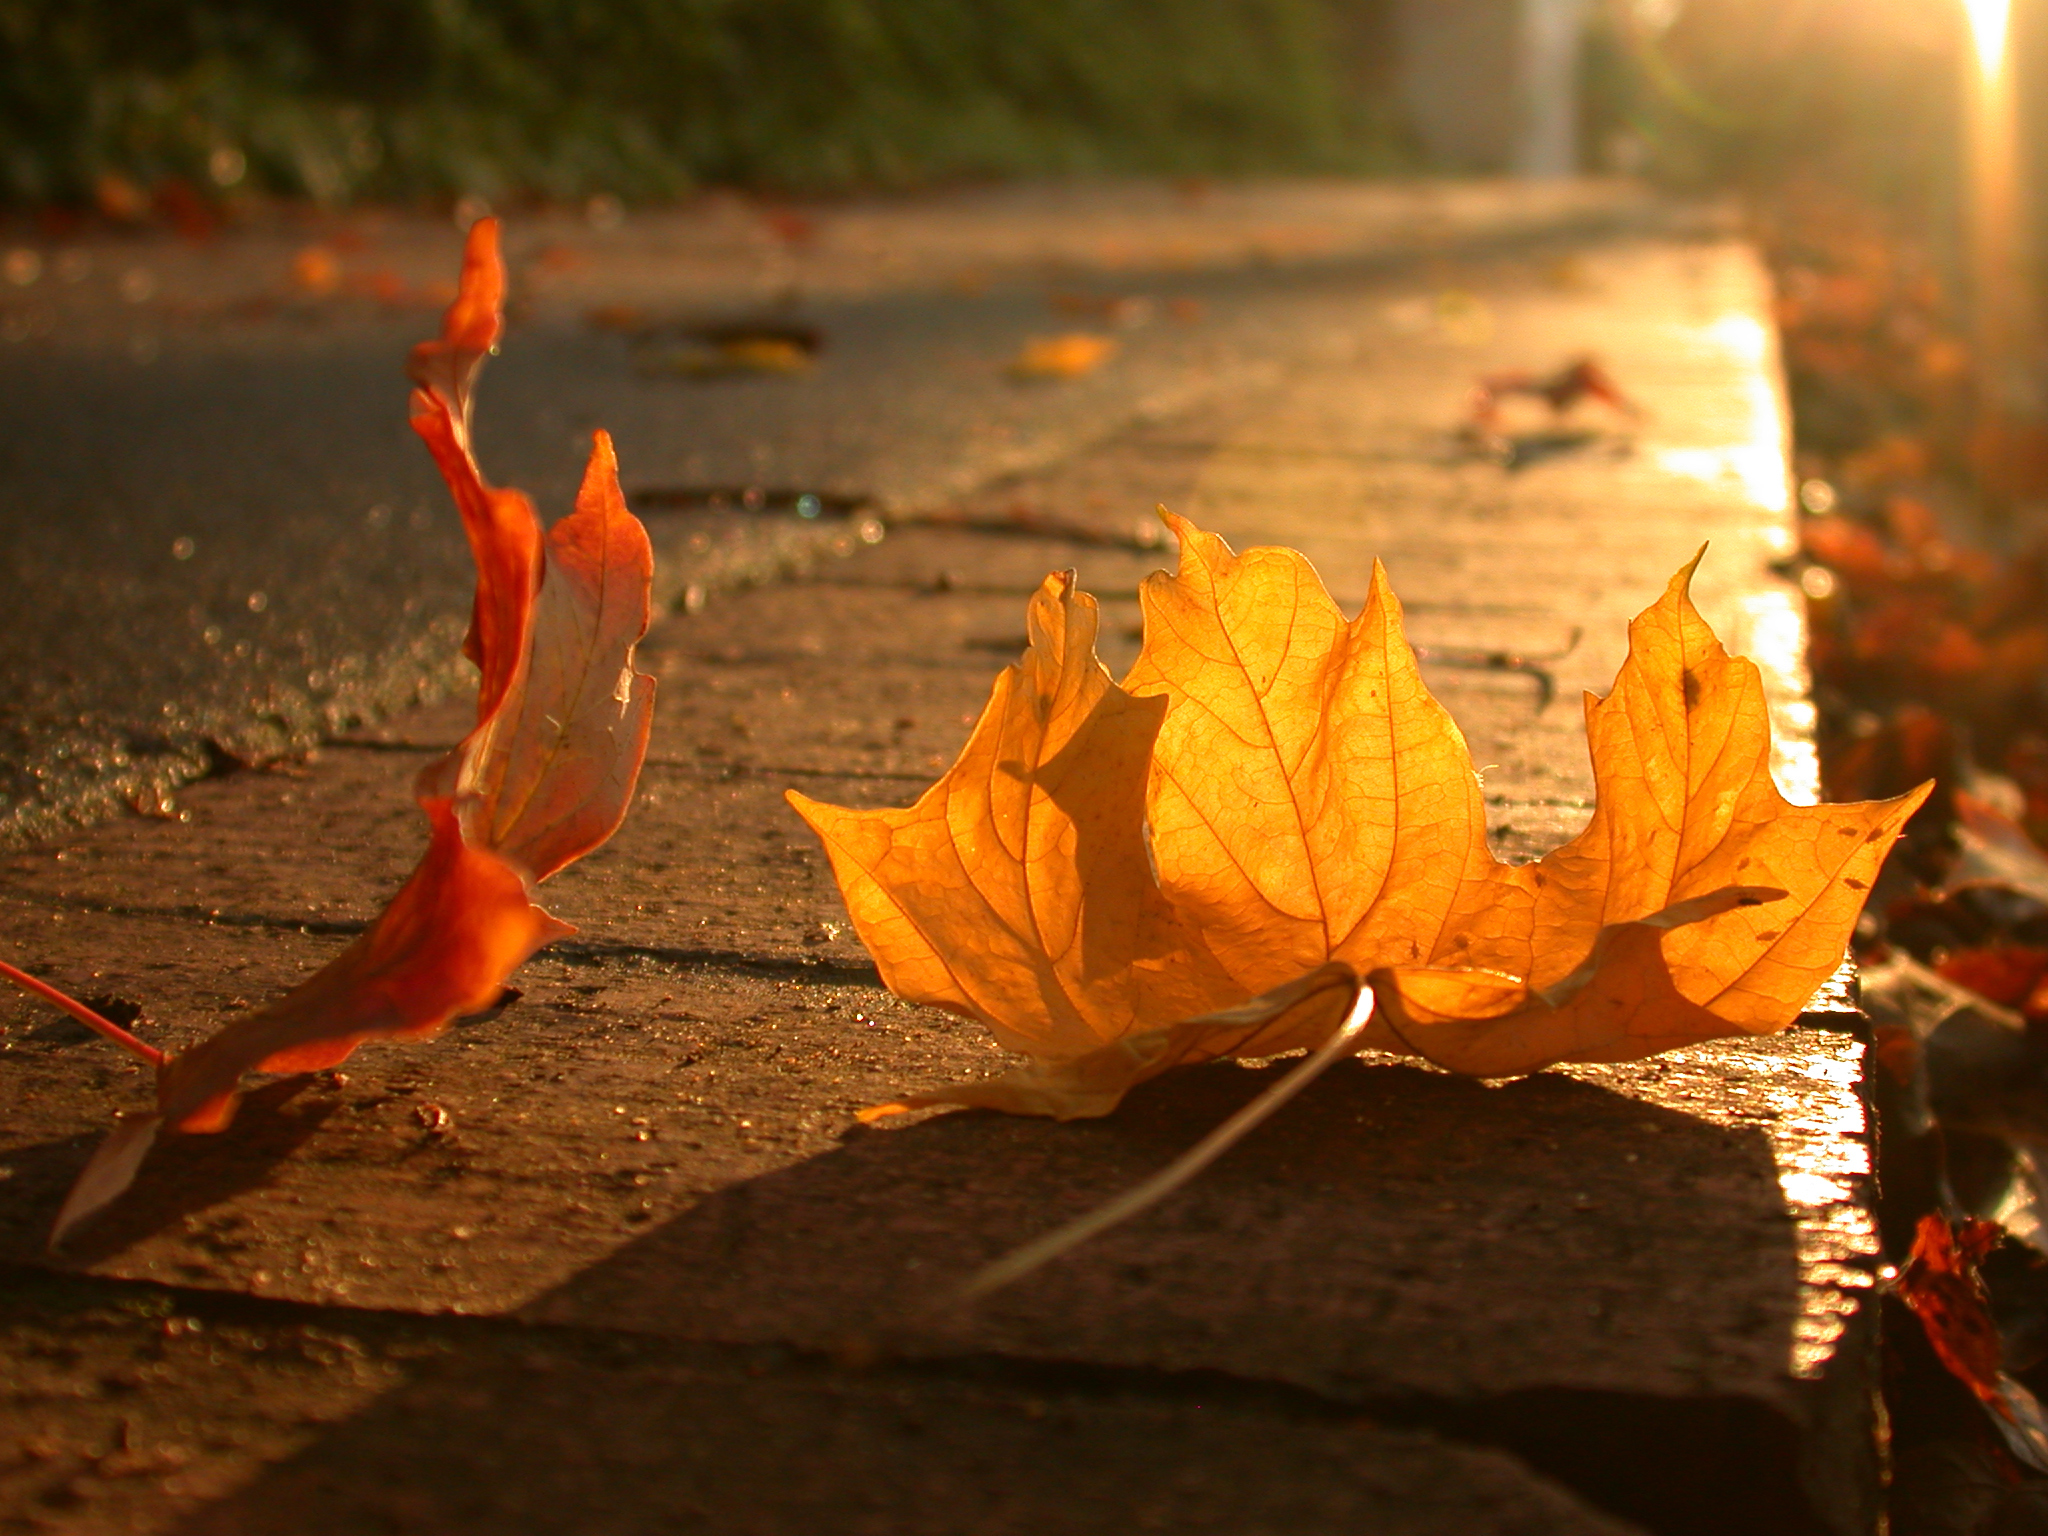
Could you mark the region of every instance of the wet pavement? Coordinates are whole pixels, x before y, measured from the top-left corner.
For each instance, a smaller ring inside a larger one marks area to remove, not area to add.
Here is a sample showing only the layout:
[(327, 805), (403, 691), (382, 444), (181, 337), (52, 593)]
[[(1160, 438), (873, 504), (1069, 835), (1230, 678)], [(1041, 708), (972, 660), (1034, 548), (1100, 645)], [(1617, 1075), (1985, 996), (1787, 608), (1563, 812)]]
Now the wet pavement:
[[(1731, 644), (1763, 661), (1787, 741), (1780, 778), (1810, 786), (1798, 604), (1768, 568), (1789, 538), (1784, 429), (1764, 280), (1751, 251), (1709, 224), (1658, 222), (1258, 268), (1103, 280), (1102, 288), (1200, 299), (1199, 317), (1153, 316), (1098, 375), (1025, 388), (1001, 372), (1024, 335), (1063, 326), (1042, 285), (843, 296), (808, 309), (834, 343), (808, 378), (645, 379), (625, 338), (534, 307), (488, 375), (479, 408), (486, 464), (560, 501), (587, 425), (616, 430), (631, 484), (691, 493), (648, 517), (671, 556), (734, 562), (704, 488), (860, 493), (808, 520), (773, 502), (761, 527), (801, 528), (771, 582), (667, 576), (678, 600), (642, 653), (663, 684), (643, 794), (618, 839), (549, 887), (551, 908), (583, 929), (524, 968), (519, 1002), (495, 1020), (257, 1092), (228, 1136), (177, 1139), (53, 1270), (39, 1250), (50, 1216), (111, 1111), (145, 1092), (129, 1063), (40, 1007), (5, 1004), (0, 1255), (15, 1450), (0, 1440), (0, 1519), (22, 1530), (1068, 1530), (1871, 1531), (1877, 1521), (1872, 1228), (1857, 1016), (1825, 1009), (1783, 1037), (1483, 1086), (1384, 1058), (1342, 1066), (1178, 1199), (966, 1315), (944, 1299), (980, 1263), (1157, 1168), (1279, 1070), (1218, 1065), (1157, 1080), (1108, 1120), (1067, 1125), (958, 1112), (865, 1131), (857, 1108), (997, 1067), (1001, 1054), (974, 1028), (888, 998), (847, 930), (823, 857), (779, 798), (785, 785), (849, 804), (905, 803), (951, 760), (1045, 570), (1072, 565), (1102, 599), (1111, 670), (1135, 654), (1136, 581), (1171, 555), (1135, 532), (1161, 499), (1233, 540), (1302, 546), (1348, 608), (1385, 557), (1436, 689), (1472, 742), (1502, 853), (1540, 852), (1582, 825), (1592, 793), (1574, 691), (1611, 680), (1627, 619), (1711, 535), (1700, 603)], [(141, 1004), (145, 1037), (173, 1047), (317, 966), (383, 903), (420, 847), (410, 776), (463, 728), (455, 697), (360, 726), (332, 718), (317, 756), (190, 785), (177, 820), (124, 817), (6, 854), (0, 943), (73, 991)], [(1644, 409), (1511, 470), (1454, 431), (1475, 374), (1597, 350)], [(427, 571), (384, 581), (393, 607), (461, 572), (395, 497), (377, 545)], [(172, 579), (257, 580), (193, 533)], [(348, 387), (384, 403), (394, 475), (406, 443), (395, 392), (364, 370)], [(319, 588), (314, 517), (277, 535)]]

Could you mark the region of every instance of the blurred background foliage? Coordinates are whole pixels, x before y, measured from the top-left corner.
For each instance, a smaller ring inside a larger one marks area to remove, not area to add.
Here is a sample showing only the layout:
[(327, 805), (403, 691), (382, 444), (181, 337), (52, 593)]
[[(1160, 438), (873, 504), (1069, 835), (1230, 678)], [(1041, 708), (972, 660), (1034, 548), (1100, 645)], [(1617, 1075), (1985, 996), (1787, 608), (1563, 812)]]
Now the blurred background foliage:
[[(1933, 230), (1952, 228), (1960, 183), (1963, 80), (1973, 61), (1963, 0), (1605, 0), (1589, 41), (1588, 109), (1595, 139), (1632, 141), (1636, 159), (1661, 180), (1681, 187), (1853, 199)], [(2048, 147), (2048, 13), (2045, 0), (2012, 0), (2010, 48), (2036, 159)]]
[(1961, 0), (1640, 0), (1606, 6), (1595, 38), (1594, 88), (1610, 118), (1626, 122), (1642, 136), (1649, 160), (1664, 178), (1691, 185), (1773, 187), (1794, 180), (1821, 180), (1855, 193), (1891, 200), (1918, 198), (1953, 179), (1966, 21)]
[(0, 0), (0, 197), (22, 201), (105, 201), (110, 183), (260, 190), (328, 201), (443, 195), (664, 198), (710, 182), (820, 189), (1021, 173), (1363, 170), (1388, 164), (1390, 137), (1363, 82), (1376, 52), (1369, 0), (665, 0)]
[[(324, 202), (450, 196), (663, 199), (712, 183), (816, 191), (1022, 174), (1364, 172), (1430, 168), (1402, 119), (1397, 13), (1484, 15), (1512, 31), (1516, 0), (325, 0), (0, 0), (0, 200), (105, 203), (107, 184), (309, 196)], [(1588, 168), (1636, 171), (1688, 188), (1778, 189), (1805, 182), (1939, 219), (1956, 189), (1956, 105), (1964, 42), (1961, 0), (1588, 0), (1583, 109)], [(2013, 0), (2022, 79), (2048, 84), (2048, 0)], [(2048, 90), (2030, 90), (2038, 144), (2048, 151)]]

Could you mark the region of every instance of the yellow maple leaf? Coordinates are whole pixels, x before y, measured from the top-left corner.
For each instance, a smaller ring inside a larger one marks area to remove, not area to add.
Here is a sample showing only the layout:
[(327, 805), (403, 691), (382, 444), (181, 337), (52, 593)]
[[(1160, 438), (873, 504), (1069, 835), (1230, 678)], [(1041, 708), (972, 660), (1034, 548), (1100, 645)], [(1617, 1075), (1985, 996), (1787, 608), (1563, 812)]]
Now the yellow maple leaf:
[(1144, 797), (1153, 736), (1165, 712), (1164, 701), (1137, 700), (1113, 683), (1094, 654), (1098, 607), (1067, 575), (1049, 576), (1028, 607), (1029, 650), (997, 678), (989, 702), (955, 765), (914, 806), (903, 810), (854, 811), (819, 803), (790, 790), (787, 797), (823, 840), (854, 920), (890, 988), (901, 996), (981, 1020), (1009, 1050), (1067, 1062), (1135, 1033), (1186, 1018), (1232, 996), (1232, 984), (1157, 889), (1144, 844)]
[[(1783, 1029), (1836, 968), (1874, 872), (1925, 789), (1886, 803), (1791, 806), (1771, 782), (1768, 710), (1755, 665), (1727, 655), (1687, 598), (1690, 565), (1631, 627), (1630, 654), (1610, 695), (1587, 706), (1599, 806), (1584, 833), (1534, 865), (1506, 866), (1490, 854), (1478, 783), (1461, 733), (1424, 685), (1384, 572), (1376, 568), (1366, 611), (1347, 622), (1301, 554), (1274, 548), (1234, 555), (1223, 541), (1169, 515), (1181, 543), (1180, 570), (1146, 580), (1144, 650), (1120, 688), (1094, 658), (1095, 605), (1062, 575), (1032, 599), (1030, 650), (1002, 676), (959, 762), (910, 810), (854, 811), (789, 796), (826, 844), (851, 916), (892, 990), (979, 1020), (1031, 1063), (1006, 1077), (915, 1096), (870, 1114), (927, 1104), (970, 1104), (1064, 1117), (1107, 1113), (1131, 1085), (1181, 1062), (1267, 1055), (1326, 1044), (1339, 1018), (1355, 1020), (1355, 1041), (1479, 1075), (1516, 1075), (1562, 1060), (1626, 1060), (1706, 1038)], [(1372, 1020), (1327, 1000), (1334, 980), (1377, 999)]]
[(1256, 549), (1235, 557), (1221, 539), (1168, 515), (1182, 548), (1178, 574), (1154, 573), (1141, 588), (1146, 643), (1124, 686), (1140, 697), (1168, 703), (1154, 756), (1148, 805), (1152, 848), (1165, 893), (1193, 920), (1245, 996), (1270, 990), (1333, 958), (1363, 971), (1378, 965), (1431, 962), (1461, 951), (1465, 935), (1452, 918), (1504, 873), (1487, 848), (1482, 793), (1461, 733), (1424, 684), (1402, 632), (1402, 610), (1377, 562), (1365, 612), (1348, 624), (1304, 557), (1288, 549)]

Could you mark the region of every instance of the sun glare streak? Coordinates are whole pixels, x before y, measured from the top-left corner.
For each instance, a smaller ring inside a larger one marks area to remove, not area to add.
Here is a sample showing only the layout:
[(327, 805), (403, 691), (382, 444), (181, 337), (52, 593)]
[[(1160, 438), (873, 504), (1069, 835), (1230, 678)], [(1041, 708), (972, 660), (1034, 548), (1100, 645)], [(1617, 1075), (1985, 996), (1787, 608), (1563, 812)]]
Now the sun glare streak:
[(2008, 28), (2010, 0), (1964, 0), (1981, 71), (1986, 78), (1997, 75), (2002, 66)]

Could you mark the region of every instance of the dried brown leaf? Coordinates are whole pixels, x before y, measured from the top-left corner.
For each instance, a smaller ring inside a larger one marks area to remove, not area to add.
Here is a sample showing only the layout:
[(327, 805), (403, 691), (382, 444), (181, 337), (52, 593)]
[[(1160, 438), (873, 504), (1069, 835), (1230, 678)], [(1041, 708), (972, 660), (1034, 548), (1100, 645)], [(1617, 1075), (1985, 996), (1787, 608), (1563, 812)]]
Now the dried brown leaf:
[(1898, 1293), (1918, 1319), (1935, 1354), (1950, 1373), (1981, 1401), (2007, 1449), (2029, 1470), (2048, 1473), (2048, 1416), (2030, 1389), (2003, 1370), (2003, 1346), (1980, 1275), (1980, 1265), (1999, 1242), (2000, 1230), (1995, 1223), (1972, 1219), (1952, 1228), (1946, 1216), (1930, 1212), (1920, 1217), (1909, 1261), (1896, 1282)]

